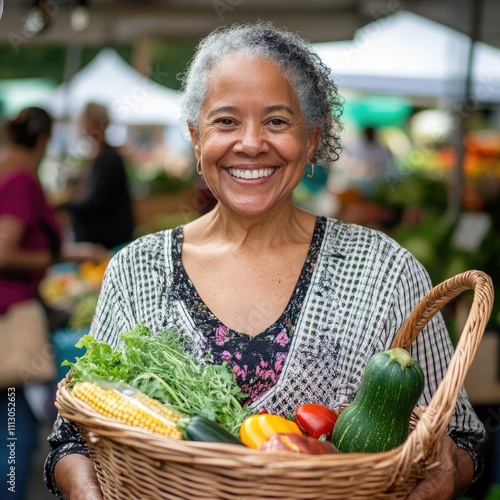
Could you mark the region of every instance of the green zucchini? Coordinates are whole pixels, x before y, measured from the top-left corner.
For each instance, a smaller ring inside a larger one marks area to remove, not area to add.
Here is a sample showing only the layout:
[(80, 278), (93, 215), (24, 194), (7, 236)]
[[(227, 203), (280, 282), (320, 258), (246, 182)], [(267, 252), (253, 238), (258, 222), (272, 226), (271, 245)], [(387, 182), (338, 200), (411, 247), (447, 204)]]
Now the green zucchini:
[(332, 442), (339, 452), (343, 453), (362, 452), (381, 452), (395, 448), (404, 442), (408, 434), (411, 414), (421, 395), (424, 387), (424, 375), (422, 369), (418, 363), (406, 350), (399, 348), (394, 348), (387, 351), (378, 353), (371, 357), (366, 366), (360, 388), (353, 402), (341, 412), (334, 427), (332, 438)]
[(188, 440), (206, 442), (215, 442), (244, 445), (241, 441), (220, 424), (200, 415), (195, 415), (188, 418), (181, 419), (177, 423), (177, 427), (182, 433), (184, 438)]

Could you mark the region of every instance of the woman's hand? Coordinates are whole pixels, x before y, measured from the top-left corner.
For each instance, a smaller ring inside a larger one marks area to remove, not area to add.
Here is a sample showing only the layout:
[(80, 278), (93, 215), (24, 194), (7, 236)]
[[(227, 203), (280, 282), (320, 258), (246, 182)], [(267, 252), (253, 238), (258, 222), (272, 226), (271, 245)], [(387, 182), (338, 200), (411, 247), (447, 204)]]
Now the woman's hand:
[(85, 456), (80, 454), (70, 454), (60, 459), (55, 466), (54, 473), (57, 486), (66, 500), (103, 500), (103, 498), (94, 467), (93, 462)]
[(472, 459), (468, 453), (457, 446), (449, 436), (445, 435), (443, 441), (442, 447), (438, 457), (439, 465), (430, 470), (427, 475), (410, 493), (408, 500), (450, 500), (460, 497), (469, 487), (472, 481), (474, 472), (474, 465)]

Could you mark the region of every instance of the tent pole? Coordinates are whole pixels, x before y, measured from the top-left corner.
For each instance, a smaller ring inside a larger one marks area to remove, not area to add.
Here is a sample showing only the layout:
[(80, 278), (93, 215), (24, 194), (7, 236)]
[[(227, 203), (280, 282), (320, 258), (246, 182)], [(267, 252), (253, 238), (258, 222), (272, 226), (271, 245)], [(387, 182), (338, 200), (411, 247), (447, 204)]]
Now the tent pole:
[(484, 0), (469, 0), (470, 6), (470, 17), (471, 25), (466, 70), (464, 84), (463, 100), (454, 107), (454, 123), (457, 123), (453, 133), (452, 142), (456, 151), (456, 162), (455, 167), (452, 171), (452, 175), (449, 194), (449, 208), (448, 215), (450, 220), (455, 221), (460, 215), (462, 208), (462, 193), (464, 181), (465, 146), (464, 142), (466, 130), (466, 120), (477, 104), (472, 94), (473, 70), (476, 41), (480, 40), (481, 34), (482, 18), (483, 6)]

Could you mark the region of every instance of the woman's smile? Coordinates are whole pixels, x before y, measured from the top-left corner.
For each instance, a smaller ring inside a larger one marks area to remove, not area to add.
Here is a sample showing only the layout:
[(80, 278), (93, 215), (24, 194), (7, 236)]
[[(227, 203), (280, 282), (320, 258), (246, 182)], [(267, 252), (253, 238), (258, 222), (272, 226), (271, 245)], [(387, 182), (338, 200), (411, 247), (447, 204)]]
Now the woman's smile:
[(239, 179), (252, 180), (262, 178), (267, 178), (271, 176), (274, 172), (275, 168), (250, 169), (229, 168), (227, 170), (231, 176), (235, 177)]

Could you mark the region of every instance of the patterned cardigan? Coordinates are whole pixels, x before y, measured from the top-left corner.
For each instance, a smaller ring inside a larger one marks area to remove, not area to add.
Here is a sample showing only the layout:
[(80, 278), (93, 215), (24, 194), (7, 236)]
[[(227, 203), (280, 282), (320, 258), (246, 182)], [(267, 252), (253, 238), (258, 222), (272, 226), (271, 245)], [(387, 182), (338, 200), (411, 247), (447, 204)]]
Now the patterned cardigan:
[[(386, 235), (380, 232), (329, 218), (318, 218), (325, 228), (318, 257), (298, 320), (294, 326), (291, 345), (281, 374), (275, 385), (251, 405), (256, 410), (263, 406), (270, 412), (288, 415), (301, 403), (315, 401), (333, 408), (352, 401), (359, 388), (365, 365), (372, 354), (388, 348), (396, 332), (418, 302), (431, 288), (429, 277), (421, 264), (407, 251)], [(194, 350), (204, 343), (185, 302), (173, 289), (172, 230), (166, 230), (139, 238), (115, 255), (107, 269), (91, 331), (94, 336), (113, 345), (119, 343), (119, 334), (142, 322), (153, 331), (169, 328), (191, 336)], [(442, 316), (438, 313), (417, 337), (410, 350), (423, 368), (426, 384), (419, 404), (427, 406), (446, 370), (453, 350)], [(480, 470), (479, 447), (485, 436), (484, 427), (475, 414), (463, 389), (447, 431), (459, 446), (467, 450), (474, 460), (477, 476)], [(57, 460), (70, 452), (85, 453), (84, 446), (65, 421), (59, 418), (49, 439), (53, 450), (47, 459), (45, 475), (48, 488), (58, 495), (53, 479), (53, 468)], [(201, 354), (201, 350), (190, 354), (197, 356)]]

